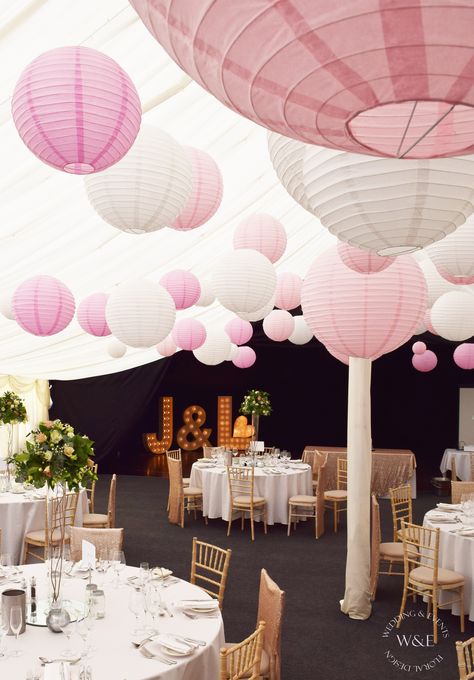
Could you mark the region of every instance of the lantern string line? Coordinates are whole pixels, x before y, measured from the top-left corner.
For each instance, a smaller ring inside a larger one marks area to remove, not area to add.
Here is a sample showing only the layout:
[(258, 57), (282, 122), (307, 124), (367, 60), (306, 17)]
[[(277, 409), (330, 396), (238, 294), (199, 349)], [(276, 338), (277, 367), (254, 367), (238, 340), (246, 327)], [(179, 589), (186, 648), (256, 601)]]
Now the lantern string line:
[(418, 102), (415, 100), (413, 107), (408, 120), (399, 145), (397, 151), (397, 158), (400, 158), (400, 154), (404, 141), (412, 120)]
[(403, 158), (420, 142), (437, 126), (451, 113), (455, 106), (455, 104), (451, 104), (453, 105), (434, 123), (405, 151), (399, 158)]

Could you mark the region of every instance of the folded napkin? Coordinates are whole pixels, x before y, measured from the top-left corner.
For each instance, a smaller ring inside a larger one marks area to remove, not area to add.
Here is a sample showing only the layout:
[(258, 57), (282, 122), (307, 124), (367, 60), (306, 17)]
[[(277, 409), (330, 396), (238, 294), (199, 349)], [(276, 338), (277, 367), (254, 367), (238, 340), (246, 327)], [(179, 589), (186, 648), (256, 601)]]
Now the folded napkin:
[(433, 512), (427, 513), (428, 520), (434, 523), (454, 523), (457, 519), (457, 515), (452, 513), (448, 513), (432, 511)]
[(445, 512), (456, 512), (460, 510), (461, 509), (461, 505), (460, 504), (456, 504), (438, 503), (437, 506), (438, 510)]
[(188, 654), (192, 652), (195, 648), (195, 647), (183, 641), (176, 639), (173, 635), (169, 634), (160, 634), (152, 641), (180, 654)]
[(155, 567), (151, 572), (153, 577), (156, 578), (166, 578), (172, 575), (173, 574), (172, 570), (165, 568)]
[(207, 600), (182, 600), (180, 603), (183, 608), (191, 608), (194, 610), (202, 610), (206, 611), (211, 610), (219, 610), (219, 604), (217, 600), (213, 599)]
[(462, 536), (474, 536), (474, 527), (465, 527), (467, 528), (460, 529), (457, 533)]
[[(64, 680), (70, 680), (71, 676), (70, 669), (70, 664), (63, 662), (54, 662), (54, 663), (45, 664), (44, 669), (43, 680)], [(62, 663), (63, 667), (63, 674), (61, 674), (61, 663)]]

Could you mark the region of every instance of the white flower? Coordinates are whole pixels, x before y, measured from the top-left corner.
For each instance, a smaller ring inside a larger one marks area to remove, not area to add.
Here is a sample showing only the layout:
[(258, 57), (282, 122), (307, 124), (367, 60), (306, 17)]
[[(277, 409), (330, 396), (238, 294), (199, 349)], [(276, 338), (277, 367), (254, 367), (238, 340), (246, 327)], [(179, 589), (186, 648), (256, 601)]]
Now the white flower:
[(50, 436), (51, 442), (56, 443), (57, 443), (62, 439), (62, 435), (61, 434), (58, 430), (55, 429), (51, 431)]

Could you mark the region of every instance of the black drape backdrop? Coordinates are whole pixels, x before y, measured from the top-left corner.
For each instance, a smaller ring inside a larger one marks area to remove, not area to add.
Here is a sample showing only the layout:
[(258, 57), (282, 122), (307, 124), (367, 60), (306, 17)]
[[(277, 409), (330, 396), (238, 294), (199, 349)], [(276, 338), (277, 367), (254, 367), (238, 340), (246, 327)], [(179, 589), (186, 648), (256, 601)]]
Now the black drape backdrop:
[[(346, 436), (347, 367), (336, 360), (316, 341), (297, 347), (288, 342), (274, 343), (267, 340), (258, 328), (251, 343), (257, 351), (258, 360), (252, 368), (241, 371), (228, 362), (215, 367), (206, 367), (197, 362), (191, 353), (181, 352), (170, 358), (112, 375), (73, 381), (52, 381), (53, 406), (51, 414), (75, 425), (78, 430), (89, 435), (96, 443), (96, 454), (103, 472), (110, 471), (149, 474), (160, 470), (156, 458), (146, 452), (142, 439), (144, 432), (157, 432), (159, 396), (170, 395), (174, 397), (174, 431), (181, 427), (183, 408), (196, 403), (205, 408), (207, 415), (206, 426), (214, 429), (210, 441), (216, 441), (217, 395), (233, 395), (234, 419), (238, 414), (238, 407), (245, 391), (254, 387), (270, 391), (274, 412), (269, 418), (261, 418), (261, 436), (267, 443), (291, 450), (294, 455), (300, 454), (305, 444), (344, 445)], [(458, 446), (458, 388), (473, 383), (470, 373), (457, 368), (452, 359), (453, 345), (428, 334), (422, 338), (438, 353), (439, 365), (432, 373), (422, 374), (412, 369), (410, 344), (374, 362), (372, 384), (373, 447), (409, 448), (416, 452), (418, 463), (418, 476), (422, 486), (428, 486), (430, 477), (439, 473), (439, 464), (444, 448)]]

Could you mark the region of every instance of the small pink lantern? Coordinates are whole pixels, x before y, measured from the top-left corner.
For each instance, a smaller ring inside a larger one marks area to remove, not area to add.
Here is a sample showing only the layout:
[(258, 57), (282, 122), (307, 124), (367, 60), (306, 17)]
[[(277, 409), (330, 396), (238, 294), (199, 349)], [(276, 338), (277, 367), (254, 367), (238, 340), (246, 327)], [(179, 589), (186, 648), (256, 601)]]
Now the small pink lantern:
[(280, 342), (288, 339), (294, 330), (294, 318), (287, 310), (274, 310), (263, 320), (263, 329), (266, 336), (275, 341)]
[(427, 348), (425, 343), (421, 341), (416, 341), (412, 346), (412, 350), (415, 355), (419, 355), (423, 354), (426, 350)]
[(421, 354), (414, 354), (412, 358), (412, 364), (415, 369), (421, 372), (428, 372), (432, 370), (437, 366), (438, 360), (436, 354), (430, 350), (427, 350)]
[(20, 137), (33, 154), (48, 165), (72, 174), (87, 174), (104, 170), (121, 159), (131, 147), (139, 131), (141, 119), (141, 104), (135, 86), (123, 69), (111, 58), (89, 47), (75, 46), (54, 49), (44, 53), (35, 59), (25, 68), (16, 85), (12, 98), (12, 116)]
[(382, 271), (391, 265), (394, 261), (394, 257), (385, 257), (378, 255), (373, 251), (363, 250), (350, 245), (341, 241), (337, 245), (338, 253), (341, 259), (347, 267), (359, 273), (364, 273), (368, 274), (375, 273)]
[(283, 225), (269, 214), (262, 213), (252, 215), (243, 220), (237, 227), (234, 233), (233, 243), (235, 249), (249, 249), (256, 250), (263, 254), (274, 264), (282, 255), (285, 251), (287, 243), (287, 236)]
[(470, 370), (474, 368), (474, 343), (462, 343), (454, 350), (453, 355), (453, 359), (457, 366), (461, 368), (466, 370)]
[(232, 343), (236, 345), (243, 345), (251, 339), (253, 335), (253, 328), (250, 322), (239, 318), (240, 317), (235, 317), (227, 322), (224, 328)]
[(192, 351), (202, 346), (206, 339), (207, 335), (205, 327), (199, 320), (191, 318), (185, 318), (177, 321), (175, 324), (171, 334), (173, 340), (177, 347), (187, 351)]
[(174, 229), (180, 231), (190, 230), (199, 227), (209, 220), (217, 211), (222, 201), (223, 187), (222, 175), (214, 159), (204, 151), (191, 147), (183, 147), (191, 160), (192, 184), (192, 191), (183, 209), (179, 215), (169, 226)]
[(56, 278), (48, 275), (38, 275), (25, 281), (17, 287), (13, 295), (12, 306), (16, 321), (25, 331), (38, 336), (49, 336), (58, 333), (67, 327), (73, 318), (75, 310), (75, 301), (72, 293), (66, 285)]
[(247, 346), (242, 346), (238, 348), (238, 355), (231, 361), (235, 366), (242, 369), (249, 368), (255, 363), (256, 359), (256, 353), (251, 347)]
[(166, 338), (156, 345), (156, 349), (159, 354), (164, 357), (168, 357), (173, 355), (177, 351), (177, 347), (172, 338), (170, 333)]
[(298, 274), (291, 272), (283, 272), (277, 275), (277, 283), (275, 301), (275, 306), (284, 310), (293, 310), (301, 304), (301, 290), (303, 282), (301, 278)]
[(160, 284), (165, 287), (173, 299), (177, 310), (189, 308), (197, 302), (201, 293), (201, 289), (199, 281), (195, 275), (190, 272), (185, 270), (178, 269), (167, 273), (160, 280)]
[(107, 294), (98, 292), (88, 296), (82, 300), (77, 309), (77, 320), (82, 329), (87, 333), (94, 336), (101, 337), (111, 335), (105, 316), (105, 310), (107, 301), (109, 296)]

